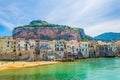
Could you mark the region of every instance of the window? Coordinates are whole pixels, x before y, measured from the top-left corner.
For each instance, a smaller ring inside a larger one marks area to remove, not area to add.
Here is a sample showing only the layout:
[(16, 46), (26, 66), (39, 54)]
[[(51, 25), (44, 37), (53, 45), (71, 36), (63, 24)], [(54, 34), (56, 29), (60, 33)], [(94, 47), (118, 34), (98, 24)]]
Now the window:
[(85, 48), (86, 47), (89, 45), (85, 44)]
[(84, 51), (84, 49), (81, 50)]
[(24, 46), (27, 46), (27, 44), (24, 44)]
[(60, 45), (56, 44), (55, 47), (58, 47)]
[(86, 52), (89, 50), (85, 49)]
[(16, 52), (15, 48), (13, 51), (14, 52)]
[(63, 44), (60, 45), (63, 46)]
[(59, 48), (54, 49), (57, 51), (59, 51)]
[(7, 43), (8, 44), (10, 44), (9, 40)]
[(76, 49), (77, 52), (79, 49)]
[(20, 47), (20, 44), (18, 44), (18, 47)]
[(63, 47), (62, 49), (61, 47), (61, 51), (64, 51)]

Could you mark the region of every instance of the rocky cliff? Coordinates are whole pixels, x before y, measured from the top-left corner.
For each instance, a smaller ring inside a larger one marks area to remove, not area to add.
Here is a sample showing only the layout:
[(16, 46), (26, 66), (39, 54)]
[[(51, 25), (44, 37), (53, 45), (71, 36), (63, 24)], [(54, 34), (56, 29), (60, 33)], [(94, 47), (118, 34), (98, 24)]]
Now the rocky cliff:
[(14, 39), (17, 38), (33, 39), (48, 40), (62, 40), (60, 39), (67, 40), (78, 40), (78, 41), (82, 39), (86, 39), (88, 38), (85, 34), (83, 29), (79, 28), (71, 28), (70, 26), (62, 25), (49, 24), (48, 22), (39, 20), (35, 20), (37, 21), (33, 21), (29, 23), (31, 24), (27, 25), (14, 28), (13, 33), (13, 37)]

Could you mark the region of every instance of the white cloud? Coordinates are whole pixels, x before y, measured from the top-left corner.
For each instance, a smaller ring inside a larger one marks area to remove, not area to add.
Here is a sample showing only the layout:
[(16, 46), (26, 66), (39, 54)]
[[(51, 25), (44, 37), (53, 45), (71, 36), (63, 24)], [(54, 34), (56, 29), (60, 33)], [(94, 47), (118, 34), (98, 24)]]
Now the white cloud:
[[(86, 32), (86, 34), (93, 36), (97, 35), (106, 31), (119, 31), (116, 26), (119, 26), (119, 18), (115, 18), (117, 16), (119, 16), (119, 14), (113, 14), (115, 13), (115, 9), (118, 10), (119, 10), (120, 6), (119, 7), (118, 2), (120, 3), (120, 1), (116, 0), (59, 0), (61, 1), (55, 0), (40, 0), (32, 1), (34, 0), (31, 0), (27, 1), (10, 1), (7, 3), (6, 1), (6, 5), (2, 6), (0, 6), (0, 24), (2, 24), (9, 28), (11, 30), (16, 26), (20, 25), (24, 25), (28, 23), (32, 20), (37, 19), (45, 20), (49, 22), (50, 23), (60, 24), (73, 26), (77, 27), (84, 28)], [(115, 19), (113, 21), (112, 18), (114, 18)], [(111, 18), (110, 17), (113, 15), (113, 17)], [(106, 26), (105, 28), (102, 26)], [(115, 24), (115, 27), (111, 27), (114, 26)], [(117, 5), (114, 4), (116, 4), (117, 2)]]
[[(72, 0), (69, 2), (65, 2), (62, 4), (58, 4), (58, 5), (53, 11), (52, 10), (50, 14), (48, 14), (47, 19), (48, 21), (55, 22), (60, 22), (64, 24), (76, 25), (75, 24), (81, 25), (83, 23), (80, 21), (84, 20), (87, 20), (88, 17), (93, 18), (95, 18), (104, 14), (105, 13), (104, 7), (103, 9), (103, 7), (107, 5), (103, 5), (108, 1), (104, 0), (83, 0), (85, 1), (79, 0), (75, 0), (77, 1)], [(97, 13), (101, 12), (103, 13), (100, 15), (95, 15), (95, 13), (99, 12)], [(89, 22), (88, 20), (86, 23)], [(102, 11), (104, 10), (104, 12), (102, 12)]]
[[(112, 11), (114, 11), (115, 7), (111, 6), (117, 1), (111, 0), (83, 0), (85, 1), (81, 0), (75, 0), (77, 1), (72, 0), (69, 2), (65, 2), (61, 5), (60, 3), (60, 5), (58, 4), (56, 8), (52, 11), (51, 12), (48, 16), (47, 18), (48, 18), (47, 20), (51, 22), (56, 23), (64, 24), (78, 27), (83, 28), (85, 29), (86, 33), (87, 34), (91, 36), (95, 36), (104, 32), (120, 32), (120, 30), (118, 29), (120, 26), (120, 20), (117, 19), (115, 20), (110, 19), (110, 18), (112, 15)], [(120, 6), (116, 7), (117, 8)]]
[(4, 25), (5, 27), (12, 31), (15, 26), (15, 25), (11, 23), (0, 19), (0, 24)]
[(120, 29), (120, 20), (111, 20), (113, 21), (108, 21), (100, 23), (95, 25), (89, 26), (86, 28), (85, 27), (86, 34), (93, 36), (93, 37), (105, 32), (120, 32), (119, 27)]
[(12, 31), (14, 27), (22, 25), (24, 25), (26, 20), (28, 20), (28, 18), (25, 18), (28, 16), (25, 16), (26, 14), (23, 15), (22, 13), (25, 12), (21, 9), (20, 8), (22, 7), (18, 7), (19, 3), (16, 2), (12, 3), (6, 6), (5, 5), (3, 9), (1, 5), (0, 8), (0, 17), (2, 17), (0, 20), (0, 24), (2, 24), (3, 25), (11, 31)]

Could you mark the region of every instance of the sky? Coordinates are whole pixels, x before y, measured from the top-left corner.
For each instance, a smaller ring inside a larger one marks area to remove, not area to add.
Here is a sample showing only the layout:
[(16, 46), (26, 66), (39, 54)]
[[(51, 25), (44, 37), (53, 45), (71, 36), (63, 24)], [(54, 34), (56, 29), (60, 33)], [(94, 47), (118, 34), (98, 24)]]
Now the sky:
[(83, 28), (86, 34), (91, 36), (93, 37), (105, 32), (120, 32), (120, 0), (0, 0), (0, 36), (8, 36), (12, 35), (12, 30), (16, 27), (29, 24), (32, 20), (42, 20), (55, 24), (68, 25), (72, 27), (76, 27)]

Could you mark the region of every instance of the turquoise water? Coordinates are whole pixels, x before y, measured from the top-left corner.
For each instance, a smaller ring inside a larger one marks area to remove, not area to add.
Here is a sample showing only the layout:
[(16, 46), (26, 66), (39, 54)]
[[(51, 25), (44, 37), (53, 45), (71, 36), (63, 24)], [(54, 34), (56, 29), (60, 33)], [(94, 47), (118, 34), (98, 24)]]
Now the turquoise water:
[(120, 80), (120, 59), (118, 58), (106, 58), (108, 59), (103, 58), (101, 59), (89, 59), (81, 60), (73, 62), (69, 62), (58, 64), (50, 65), (46, 66), (42, 66), (29, 68), (25, 68), (13, 70), (5, 71), (0, 72), (0, 80)]

